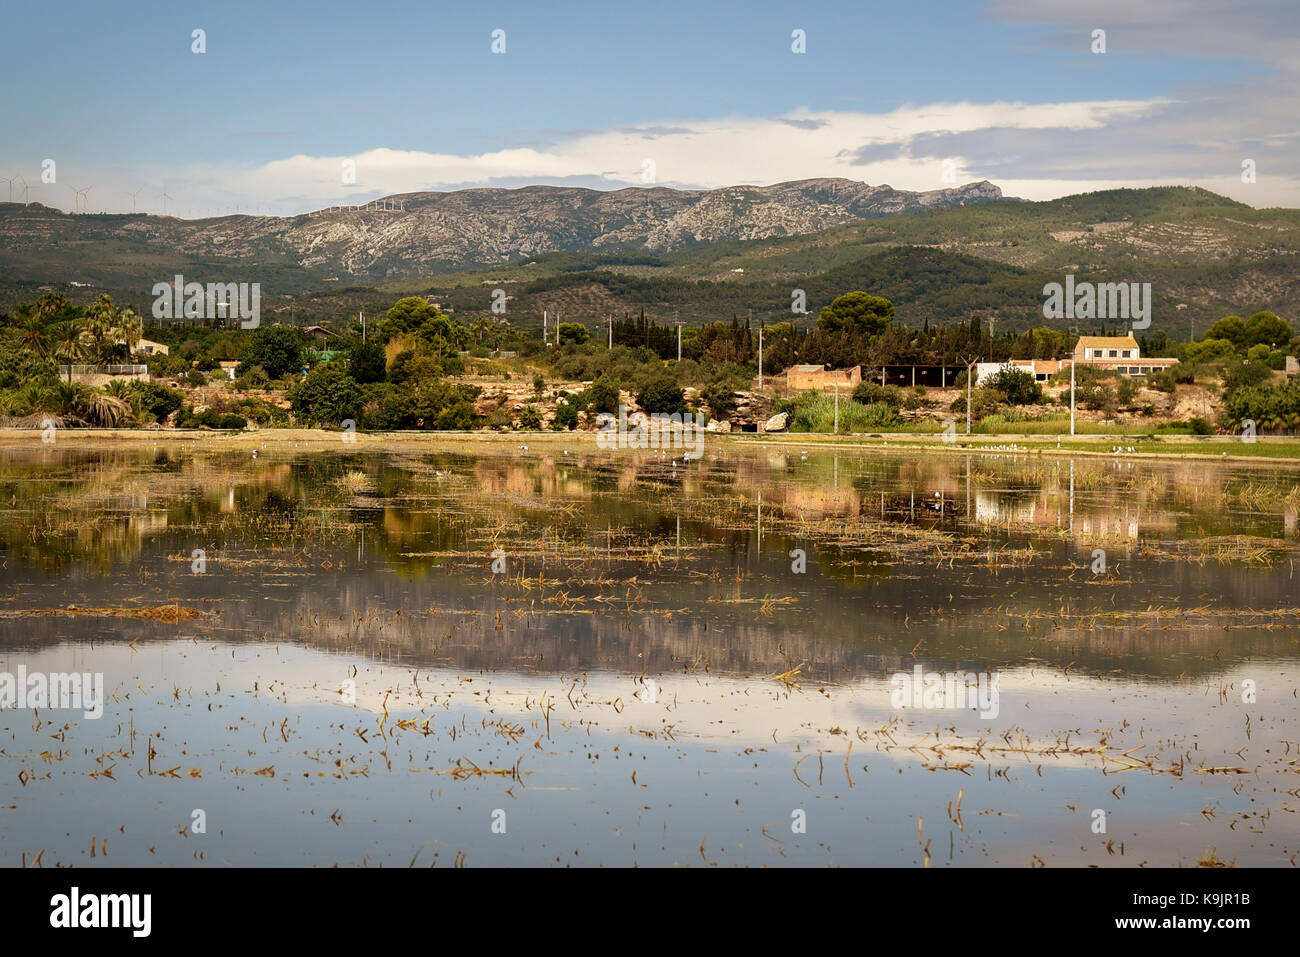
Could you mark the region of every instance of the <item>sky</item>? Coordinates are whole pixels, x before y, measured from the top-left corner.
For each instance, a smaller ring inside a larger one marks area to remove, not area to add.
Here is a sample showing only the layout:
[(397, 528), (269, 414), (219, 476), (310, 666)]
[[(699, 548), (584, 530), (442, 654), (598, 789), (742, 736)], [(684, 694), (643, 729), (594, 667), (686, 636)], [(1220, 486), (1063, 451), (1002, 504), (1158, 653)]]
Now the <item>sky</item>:
[(194, 217), (246, 211), (284, 215), (411, 191), (545, 184), (611, 189), (651, 185), (699, 189), (834, 176), (925, 191), (989, 179), (1010, 196), (1040, 199), (1121, 186), (1198, 185), (1257, 207), (1300, 206), (1300, 19), (1293, 0), (1026, 0), (802, 2), (483, 3), (397, 2), (55, 2), (7, 9), (0, 39), (0, 201), (28, 199), (70, 211), (166, 213)]

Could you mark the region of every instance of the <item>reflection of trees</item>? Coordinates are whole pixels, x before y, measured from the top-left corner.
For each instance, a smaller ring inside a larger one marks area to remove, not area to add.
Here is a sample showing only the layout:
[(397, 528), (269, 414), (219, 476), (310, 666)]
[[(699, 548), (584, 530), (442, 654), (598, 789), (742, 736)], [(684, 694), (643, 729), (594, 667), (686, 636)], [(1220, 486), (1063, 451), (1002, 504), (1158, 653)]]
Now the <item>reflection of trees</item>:
[(40, 451), (21, 455), (9, 454), (0, 460), (0, 500), (9, 506), (0, 523), (0, 544), (14, 562), (55, 574), (78, 564), (101, 574), (137, 557), (143, 541), (166, 530), (169, 516), (150, 499), (151, 484), (142, 470), (153, 456), (143, 449), (130, 452), (118, 450), (99, 453), (79, 451)]
[[(858, 677), (908, 670), (918, 660), (927, 667), (972, 670), (1036, 667), (1088, 677), (1117, 674), (1184, 680), (1221, 673), (1259, 655), (1294, 659), (1296, 651), (1284, 631), (1246, 631), (1175, 624), (1167, 630), (1134, 620), (1110, 626), (1023, 629), (1015, 616), (1042, 607), (1048, 590), (1025, 596), (999, 620), (1017, 625), (998, 630), (990, 624), (989, 609), (1006, 601), (986, 583), (982, 601), (953, 608), (944, 605), (952, 580), (929, 581), (913, 569), (901, 578), (876, 580), (865, 592), (847, 595), (838, 582), (822, 574), (824, 558), (819, 552), (794, 603), (763, 614), (758, 600), (771, 593), (785, 554), (774, 549), (752, 576), (739, 581), (724, 575), (703, 581), (665, 572), (656, 584), (643, 587), (644, 599), (600, 605), (600, 614), (582, 614), (591, 605), (556, 605), (545, 599), (558, 593), (591, 596), (601, 591), (564, 585), (523, 590), (509, 584), (482, 586), (482, 575), (464, 570), (402, 582), (376, 568), (342, 574), (319, 572), (288, 606), (260, 602), (254, 589), (248, 601), (226, 605), (216, 635), (273, 636), (330, 652), (354, 654), (411, 667), (453, 666), (467, 673), (502, 670), (574, 675), (585, 670), (608, 670), (627, 674), (705, 672), (770, 676), (802, 663), (805, 682), (843, 683)], [(1078, 608), (1102, 611), (1109, 605), (1079, 589)], [(1207, 576), (1201, 572), (1185, 582), (1188, 595), (1203, 588)], [(626, 599), (626, 588), (606, 589)], [(1285, 577), (1276, 577), (1271, 586), (1283, 588)]]
[[(63, 575), (83, 590), (97, 587), (67, 574), (78, 566), (118, 579), (148, 561), (216, 547), (240, 587), (224, 607), (223, 634), (265, 633), (260, 574), (292, 568), (294, 604), (269, 624), (312, 645), (470, 668), (677, 670), (705, 660), (718, 670), (763, 673), (790, 658), (821, 678), (868, 673), (921, 647), (927, 665), (1007, 667), (1032, 662), (1163, 676), (1209, 674), (1263, 651), (1292, 655), (1289, 644), (1269, 633), (1235, 629), (1229, 642), (1221, 623), (1154, 625), (1137, 617), (1092, 628), (1066, 618), (1056, 632), (1017, 620), (999, 631), (991, 626), (987, 609), (1003, 604), (1025, 617), (1046, 609), (1194, 607), (1213, 594), (1228, 608), (1267, 608), (1290, 603), (1286, 570), (1144, 557), (1150, 539), (1188, 550), (1210, 529), (1280, 535), (1289, 477), (1234, 472), (1211, 464), (1123, 466), (1106, 458), (1074, 462), (1074, 540), (1068, 540), (1070, 463), (959, 455), (790, 455), (784, 450), (719, 454), (684, 467), (649, 454), (523, 454), (495, 444), (479, 455), (437, 451), (319, 451), (253, 460), (246, 451), (137, 448), (11, 452), (0, 460), (0, 541), (11, 563), (6, 579), (22, 582), (17, 565)], [(1101, 587), (1085, 573), (1068, 581), (1069, 568), (1086, 568), (1093, 539), (1125, 543), (1110, 556), (1134, 583)], [(980, 565), (981, 556), (1008, 544), (1033, 544), (1041, 553), (997, 573)], [(410, 615), (379, 629), (350, 620), (369, 604)], [(294, 615), (334, 603), (340, 623), (308, 628)], [(512, 557), (508, 579), (494, 581), (486, 566), (497, 544)], [(173, 575), (166, 598), (219, 586)], [(806, 549), (808, 574), (791, 574), (789, 550)], [(517, 578), (540, 574), (553, 585), (523, 587)], [(345, 559), (350, 571), (342, 577), (320, 569)], [(1177, 483), (1193, 481), (1204, 491), (1189, 495)]]

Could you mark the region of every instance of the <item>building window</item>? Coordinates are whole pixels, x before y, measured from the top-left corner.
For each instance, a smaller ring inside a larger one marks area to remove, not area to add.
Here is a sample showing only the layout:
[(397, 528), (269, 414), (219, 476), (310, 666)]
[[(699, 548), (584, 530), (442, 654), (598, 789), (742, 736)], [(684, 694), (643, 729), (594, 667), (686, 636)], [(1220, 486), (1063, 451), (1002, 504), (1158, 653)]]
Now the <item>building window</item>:
[(1116, 369), (1118, 374), (1124, 375), (1128, 375), (1128, 367), (1121, 366)]
[(1132, 350), (1122, 350), (1122, 358), (1129, 358)]
[(1110, 350), (1109, 353), (1109, 358), (1113, 358), (1117, 357), (1117, 350)]

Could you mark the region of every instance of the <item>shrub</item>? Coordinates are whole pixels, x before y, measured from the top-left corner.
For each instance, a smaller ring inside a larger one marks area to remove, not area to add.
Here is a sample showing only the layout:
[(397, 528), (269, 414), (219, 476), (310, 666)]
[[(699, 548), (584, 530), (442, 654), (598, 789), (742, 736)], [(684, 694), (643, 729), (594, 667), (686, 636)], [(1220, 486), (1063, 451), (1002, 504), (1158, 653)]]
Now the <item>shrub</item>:
[(435, 427), (440, 430), (451, 431), (464, 431), (476, 428), (481, 424), (482, 417), (478, 414), (473, 404), (466, 398), (458, 398), (438, 413), (435, 419)]
[(261, 366), (253, 366), (242, 373), (237, 370), (238, 377), (235, 382), (235, 389), (242, 391), (265, 388), (270, 381)]
[(1272, 378), (1272, 370), (1266, 362), (1257, 360), (1252, 360), (1242, 363), (1230, 363), (1223, 369), (1222, 380), (1225, 394), (1229, 394), (1243, 387), (1258, 385), (1267, 381)]
[(581, 323), (560, 323), (557, 332), (557, 340), (561, 343), (573, 343), (579, 345), (586, 343), (590, 337), (589, 330)]
[(185, 397), (180, 391), (155, 383), (137, 382), (132, 384), (132, 390), (139, 396), (142, 408), (152, 416), (153, 420), (161, 422), (181, 408)]
[(519, 408), (519, 427), (523, 429), (535, 430), (541, 428), (542, 424), (542, 417), (540, 411), (534, 406), (530, 404)]
[(687, 412), (683, 390), (674, 379), (663, 373), (646, 383), (638, 393), (637, 398), (639, 404), (644, 411), (651, 414), (660, 413), (669, 414)]
[(575, 429), (578, 423), (578, 410), (576, 406), (567, 401), (563, 401), (558, 404), (552, 428), (556, 431)]
[(1139, 390), (1139, 386), (1135, 379), (1127, 377), (1121, 377), (1116, 388), (1116, 395), (1118, 403), (1123, 408), (1130, 408), (1134, 398), (1137, 394)]
[[(1000, 405), (998, 396), (986, 388), (978, 388), (973, 391), (971, 401), (971, 415), (973, 420), (978, 420), (988, 415), (996, 413)], [(966, 396), (963, 392), (950, 404), (950, 411), (964, 416), (966, 413)]]
[(1225, 401), (1224, 414), (1224, 424), (1234, 429), (1239, 428), (1242, 421), (1248, 419), (1255, 421), (1258, 430), (1270, 432), (1290, 432), (1300, 429), (1300, 381), (1293, 381), (1277, 386), (1254, 385), (1242, 387), (1232, 392)]
[[(835, 398), (819, 392), (806, 392), (793, 399), (782, 400), (774, 405), (774, 412), (786, 412), (790, 417), (788, 428), (793, 432), (831, 433), (835, 427)], [(891, 429), (901, 425), (902, 421), (894, 408), (884, 403), (863, 404), (851, 401), (840, 400), (838, 411), (839, 433), (859, 433)]]
[(365, 400), (363, 390), (340, 363), (330, 362), (315, 366), (302, 381), (286, 393), (296, 415), (305, 422), (338, 426), (346, 419), (355, 420), (360, 417)]
[(218, 413), (215, 409), (209, 408), (200, 413), (195, 414), (192, 408), (187, 407), (178, 412), (176, 423), (178, 428), (241, 429), (246, 427), (247, 421), (239, 415)]
[(884, 385), (870, 381), (863, 381), (854, 388), (852, 395), (853, 401), (866, 405), (877, 403), (883, 403), (896, 410), (901, 408), (904, 400), (902, 391), (898, 386)]
[(383, 346), (376, 342), (354, 343), (350, 351), (348, 371), (352, 378), (359, 384), (367, 384), (384, 381), (386, 374), (386, 355)]
[(377, 392), (377, 399), (364, 408), (363, 417), (366, 427), (379, 430), (422, 430), (477, 427), (482, 420), (474, 408), (473, 401), (481, 391), (469, 386), (453, 384), (442, 378), (424, 381), (416, 381), (405, 387), (386, 385), (372, 386)]
[(1096, 411), (1102, 411), (1108, 418), (1113, 416), (1117, 408), (1115, 390), (1103, 382), (1081, 388), (1076, 387), (1076, 404)]
[(1236, 348), (1231, 340), (1224, 339), (1207, 338), (1199, 342), (1190, 343), (1181, 350), (1180, 359), (1185, 362), (1208, 362), (1216, 359), (1232, 357), (1236, 355)]
[(249, 421), (262, 425), (273, 425), (277, 427), (285, 427), (289, 425), (289, 413), (278, 406), (252, 396), (240, 398), (231, 403), (231, 410)]
[(299, 334), (293, 329), (282, 326), (263, 326), (254, 331), (245, 345), (236, 374), (241, 377), (254, 366), (261, 366), (267, 376), (271, 379), (278, 379), (290, 372), (302, 369), (305, 353)]
[(619, 389), (615, 382), (606, 375), (601, 373), (583, 393), (585, 404), (590, 411), (596, 412), (617, 413), (619, 401)]
[(1020, 369), (1005, 367), (998, 370), (987, 382), (986, 387), (996, 393), (1007, 403), (1013, 405), (1036, 404), (1042, 401), (1043, 396), (1042, 389), (1032, 373)]

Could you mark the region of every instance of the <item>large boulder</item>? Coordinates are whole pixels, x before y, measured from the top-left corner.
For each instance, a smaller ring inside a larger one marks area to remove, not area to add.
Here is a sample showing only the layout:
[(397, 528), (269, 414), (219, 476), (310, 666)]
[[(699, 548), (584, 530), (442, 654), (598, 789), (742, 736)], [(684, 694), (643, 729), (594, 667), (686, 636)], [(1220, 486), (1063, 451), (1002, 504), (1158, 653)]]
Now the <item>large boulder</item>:
[(788, 414), (783, 412), (772, 416), (766, 420), (764, 427), (764, 432), (780, 432), (786, 429), (788, 421)]
[(724, 420), (710, 419), (706, 426), (706, 431), (718, 433), (729, 433), (732, 427), (730, 421)]

